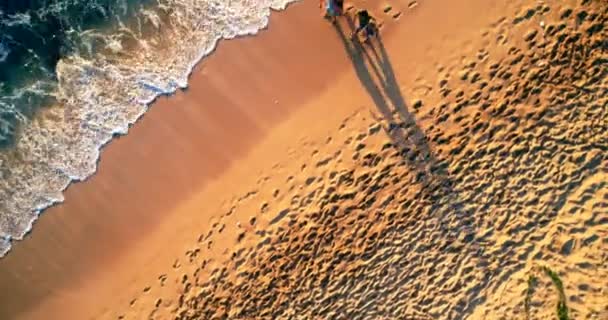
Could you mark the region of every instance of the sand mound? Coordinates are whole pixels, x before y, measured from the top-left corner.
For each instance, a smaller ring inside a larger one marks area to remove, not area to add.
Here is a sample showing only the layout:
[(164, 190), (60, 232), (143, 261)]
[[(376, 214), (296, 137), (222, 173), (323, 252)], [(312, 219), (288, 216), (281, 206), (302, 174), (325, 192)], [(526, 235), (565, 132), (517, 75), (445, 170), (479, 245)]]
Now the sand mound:
[[(376, 81), (375, 87), (365, 86), (377, 106), (367, 106), (349, 118), (324, 141), (302, 141), (248, 192), (227, 205), (227, 212), (174, 267), (173, 276), (161, 275), (156, 283), (134, 299), (121, 318), (188, 319), (546, 319), (556, 317), (556, 305), (562, 297), (572, 319), (606, 319), (608, 315), (608, 152), (608, 80), (607, 6), (602, 1), (586, 1), (571, 8), (555, 3), (526, 8), (519, 15), (502, 17), (482, 32), (483, 42), (476, 55), (447, 62), (437, 70), (435, 84), (421, 79), (421, 100), (409, 104), (402, 100), (397, 80), (381, 44), (372, 49), (354, 45), (348, 49), (361, 80)], [(238, 229), (237, 246), (226, 252), (228, 261), (211, 261), (205, 258), (205, 250), (221, 250), (226, 228)], [(308, 152), (298, 172), (283, 170), (294, 154)], [(251, 217), (234, 226), (234, 216)]]

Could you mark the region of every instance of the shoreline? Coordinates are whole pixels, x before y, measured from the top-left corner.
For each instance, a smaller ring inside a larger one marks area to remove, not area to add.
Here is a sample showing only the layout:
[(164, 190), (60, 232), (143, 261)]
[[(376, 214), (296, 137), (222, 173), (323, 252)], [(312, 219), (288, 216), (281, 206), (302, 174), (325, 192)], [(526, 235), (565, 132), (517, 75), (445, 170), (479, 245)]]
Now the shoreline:
[[(334, 63), (335, 68), (330, 68), (320, 73), (324, 80), (320, 81), (308, 77), (303, 83), (307, 90), (294, 90), (287, 85), (290, 75), (275, 67), (266, 65), (277, 73), (279, 93), (265, 92), (251, 101), (259, 116), (230, 101), (229, 94), (220, 74), (232, 71), (231, 79), (239, 79), (238, 73), (244, 66), (230, 66), (242, 54), (255, 54), (261, 50), (285, 64), (291, 52), (277, 47), (274, 54), (268, 43), (287, 42), (287, 32), (295, 26), (280, 21), (297, 19), (306, 21), (311, 14), (317, 19), (318, 8), (295, 1), (285, 12), (272, 10), (268, 26), (255, 35), (219, 41), (212, 53), (197, 64), (191, 75), (189, 87), (169, 96), (159, 96), (125, 135), (120, 135), (106, 144), (98, 161), (97, 173), (80, 182), (72, 183), (66, 188), (63, 202), (47, 209), (37, 219), (33, 230), (0, 261), (0, 269), (4, 275), (0, 281), (0, 288), (14, 288), (5, 290), (1, 300), (6, 302), (0, 309), (0, 314), (13, 310), (30, 308), (18, 303), (32, 303), (61, 287), (72, 286), (75, 279), (80, 279), (76, 283), (88, 281), (79, 275), (99, 269), (125, 251), (116, 239), (103, 234), (105, 232), (117, 232), (121, 239), (131, 241), (144, 237), (163, 220), (164, 212), (168, 212), (183, 200), (168, 200), (143, 208), (120, 204), (114, 210), (131, 213), (127, 220), (130, 226), (124, 226), (120, 215), (108, 213), (109, 208), (93, 209), (86, 202), (102, 204), (95, 193), (126, 194), (127, 187), (113, 193), (111, 185), (124, 182), (121, 176), (134, 180), (151, 182), (154, 178), (171, 180), (169, 171), (166, 175), (139, 170), (134, 174), (119, 167), (136, 168), (145, 155), (129, 156), (129, 148), (132, 153), (147, 152), (155, 147), (137, 148), (142, 137), (153, 145), (157, 129), (164, 129), (162, 140), (171, 141), (175, 137), (170, 128), (163, 128), (163, 119), (168, 113), (177, 127), (186, 123), (200, 134), (209, 136), (210, 141), (201, 143), (201, 150), (219, 154), (208, 156), (189, 150), (189, 167), (196, 168), (195, 160), (206, 164), (206, 168), (198, 168), (191, 180), (177, 162), (169, 160), (170, 153), (181, 153), (179, 148), (158, 147), (163, 159), (154, 161), (161, 167), (163, 161), (169, 162), (180, 177), (174, 180), (181, 184), (178, 199), (188, 198), (232, 166), (235, 160), (243, 156), (276, 125), (303, 102), (315, 95), (310, 92), (323, 90), (333, 74), (338, 74), (345, 64)], [(300, 52), (310, 52), (309, 57), (297, 70), (302, 70), (336, 58), (315, 56), (312, 49), (316, 39), (309, 37), (305, 41), (291, 42)], [(92, 209), (103, 212), (115, 222), (102, 222), (90, 214), (81, 214)], [(70, 234), (60, 235), (66, 225), (68, 231), (81, 229), (79, 225), (92, 227), (94, 233), (86, 235), (83, 230)], [(221, 131), (230, 131), (231, 126), (241, 127), (238, 131), (218, 140)], [(71, 237), (77, 237), (84, 248), (70, 247)], [(248, 82), (262, 82), (251, 80), (252, 75), (244, 75), (240, 81), (245, 87)], [(222, 144), (236, 149), (238, 156), (226, 153)], [(92, 244), (99, 253), (87, 253), (86, 244)], [(272, 32), (275, 23), (288, 30)], [(187, 111), (170, 111), (187, 103)], [(37, 288), (28, 288), (29, 281), (41, 283)], [(70, 250), (75, 250), (86, 258), (71, 256)], [(58, 269), (63, 265), (72, 271), (65, 274)], [(207, 79), (207, 72), (216, 73), (216, 79)], [(322, 30), (323, 24), (312, 25), (313, 30)], [(138, 192), (137, 199), (143, 200), (148, 195)], [(153, 183), (156, 193), (164, 188)], [(187, 118), (191, 116), (200, 120), (199, 124)], [(187, 139), (195, 134), (184, 134), (183, 139)], [(287, 12), (303, 10), (303, 11), (293, 15)], [(27, 298), (29, 290), (37, 293)], [(252, 90), (245, 90), (250, 98)], [(248, 131), (240, 137), (234, 135)], [(208, 127), (201, 129), (201, 122)], [(116, 201), (110, 195), (108, 201)], [(59, 256), (53, 257), (55, 251)]]
[[(91, 180), (68, 189), (65, 203), (57, 207), (15, 253), (0, 261), (0, 319), (149, 319), (220, 317), (316, 318), (329, 312), (375, 318), (480, 318), (531, 312), (518, 304), (527, 282), (540, 263), (551, 267), (563, 280), (574, 319), (599, 313), (606, 298), (586, 269), (608, 275), (600, 254), (608, 243), (599, 241), (607, 232), (604, 222), (607, 194), (605, 156), (594, 147), (606, 143), (596, 117), (607, 114), (600, 104), (590, 104), (594, 92), (573, 94), (574, 89), (548, 86), (532, 76), (536, 73), (559, 83), (577, 75), (548, 71), (555, 59), (545, 55), (547, 47), (585, 67), (593, 60), (570, 55), (555, 39), (573, 34), (579, 23), (561, 15), (562, 7), (576, 3), (531, 6), (525, 1), (492, 2), (469, 0), (463, 5), (430, 1), (386, 7), (381, 3), (369, 9), (383, 24), (382, 37), (366, 50), (347, 40), (347, 20), (335, 27), (319, 18), (316, 1), (304, 1), (271, 16), (270, 28), (253, 37), (220, 42), (216, 51), (193, 71), (189, 89), (156, 102), (128, 135), (118, 138), (102, 155), (99, 171)], [(546, 319), (554, 309), (550, 286), (540, 280), (532, 313)], [(595, 68), (581, 68), (580, 79), (605, 83)], [(553, 137), (565, 133), (570, 142), (566, 149)], [(551, 34), (549, 28), (563, 21), (566, 27)], [(593, 33), (573, 41), (598, 39)], [(590, 3), (586, 10), (600, 12)]]
[[(110, 217), (114, 222), (104, 226), (98, 218), (74, 216), (68, 221), (68, 216), (86, 211), (89, 205), (82, 202), (100, 203), (98, 197), (91, 195), (100, 191), (108, 192), (118, 184), (133, 181), (134, 186), (150, 184), (150, 178), (158, 175), (153, 173), (127, 172), (118, 167), (137, 168), (141, 155), (135, 156), (142, 151), (133, 148), (140, 144), (139, 139), (155, 140), (153, 131), (163, 127), (161, 118), (171, 111), (165, 108), (181, 106), (184, 102), (191, 106), (202, 103), (207, 97), (194, 96), (193, 91), (206, 90), (208, 94), (213, 94), (213, 90), (226, 85), (224, 78), (227, 64), (237, 61), (242, 54), (242, 50), (254, 53), (261, 66), (265, 66), (276, 73), (282, 74), (279, 68), (270, 66), (267, 59), (258, 53), (261, 49), (272, 50), (273, 54), (278, 52), (289, 66), (288, 74), (280, 76), (268, 74), (256, 77), (258, 80), (243, 81), (245, 87), (253, 84), (257, 86), (265, 83), (286, 84), (284, 91), (292, 91), (291, 96), (276, 100), (275, 93), (266, 91), (266, 105), (258, 104), (253, 110), (264, 115), (266, 119), (248, 120), (250, 132), (246, 135), (250, 137), (252, 132), (262, 133), (261, 127), (281, 123), (289, 112), (274, 114), (268, 110), (273, 109), (277, 100), (280, 106), (286, 106), (290, 109), (299, 108), (303, 103), (297, 101), (318, 100), (318, 95), (325, 92), (322, 101), (332, 101), (336, 98), (326, 98), (337, 93), (326, 93), (331, 88), (336, 91), (336, 85), (331, 85), (332, 78), (346, 71), (347, 84), (340, 84), (340, 90), (347, 94), (351, 88), (360, 86), (359, 81), (354, 77), (351, 64), (340, 43), (335, 37), (335, 33), (327, 22), (319, 17), (319, 12), (315, 2), (295, 2), (286, 12), (277, 12), (271, 15), (270, 28), (262, 30), (255, 36), (219, 42), (214, 53), (198, 65), (192, 73), (190, 85), (187, 90), (180, 91), (171, 96), (161, 96), (140, 119), (130, 133), (112, 141), (101, 156), (97, 173), (84, 183), (72, 185), (67, 189), (65, 202), (48, 210), (40, 219), (40, 229), (21, 242), (19, 254), (16, 250), (0, 261), (0, 271), (17, 271), (14, 279), (7, 277), (0, 278), (0, 287), (14, 286), (25, 280), (16, 280), (23, 277), (28, 282), (37, 282), (41, 284), (33, 296), (27, 296), (28, 291), (24, 291), (25, 296), (19, 296), (18, 292), (10, 292), (11, 296), (0, 297), (4, 301), (9, 301), (12, 308), (30, 309), (26, 306), (20, 307), (18, 301), (38, 304), (37, 300), (52, 293), (55, 297), (41, 299), (43, 306), (23, 315), (23, 319), (36, 319), (51, 310), (58, 313), (62, 306), (66, 308), (70, 300), (75, 298), (69, 293), (71, 289), (85, 286), (98, 289), (103, 286), (94, 278), (105, 279), (109, 276), (96, 276), (105, 268), (114, 269), (109, 263), (126, 265), (121, 260), (132, 259), (140, 263), (151, 260), (149, 245), (142, 245), (144, 250), (132, 248), (139, 246), (137, 239), (148, 237), (150, 233), (156, 233), (160, 239), (169, 233), (176, 233), (172, 230), (157, 231), (153, 221), (144, 226), (137, 225), (146, 216), (144, 212), (156, 212), (157, 220), (156, 225), (167, 220), (161, 212), (171, 212), (170, 208), (183, 202), (193, 194), (204, 188), (199, 177), (187, 183), (187, 190), (177, 192), (180, 200), (167, 199), (169, 203), (155, 203), (154, 207), (150, 206), (140, 207), (120, 205), (113, 209), (121, 212), (129, 212), (129, 217), (132, 221), (126, 231), (118, 216)], [(63, 225), (82, 232), (82, 224), (98, 229), (96, 234), (80, 234), (80, 238), (94, 245), (95, 254), (89, 257), (74, 256), (69, 250), (77, 250), (87, 246), (79, 243), (77, 248), (61, 247), (72, 240), (54, 239), (56, 248), (50, 252), (64, 253), (63, 262), (48, 263), (58, 258), (41, 253), (40, 248), (49, 248), (49, 241), (58, 236), (52, 234), (62, 231)], [(209, 128), (218, 129), (218, 123), (235, 121), (234, 116), (240, 114), (241, 122), (245, 119), (256, 116), (249, 110), (235, 110), (230, 114), (222, 116), (216, 113), (222, 109), (202, 107), (207, 116), (195, 115), (194, 118), (199, 119)], [(368, 98), (363, 90), (345, 100), (339, 99), (343, 104), (341, 114), (333, 117), (335, 125), (358, 104), (357, 100), (367, 101)], [(292, 74), (307, 74), (310, 70), (315, 70), (314, 80), (307, 75), (308, 84), (295, 87), (288, 84)], [(217, 163), (210, 163), (207, 167), (207, 179), (214, 181), (223, 174), (217, 171)], [(196, 127), (201, 124), (188, 124), (189, 115), (176, 113), (178, 127)], [(117, 233), (121, 240), (129, 239), (130, 249), (122, 248), (121, 242), (103, 235), (104, 230)], [(18, 266), (31, 266), (55, 266), (54, 270), (21, 270)], [(298, 52), (311, 60), (302, 65), (301, 60), (294, 64), (293, 52)], [(407, 32), (413, 41), (424, 42), (424, 36)], [(421, 58), (425, 56), (423, 48), (412, 52), (414, 58)], [(292, 38), (293, 33), (306, 35), (306, 43)], [(165, 156), (169, 153), (162, 150), (154, 150), (156, 157)], [(56, 268), (70, 265), (72, 270), (61, 276), (65, 272)], [(213, 145), (204, 147), (208, 150), (221, 150), (222, 146)], [(327, 47), (327, 54), (319, 54), (318, 46)], [(128, 187), (111, 193), (114, 194), (127, 194)], [(160, 140), (165, 141), (180, 140), (171, 138), (165, 134)], [(234, 156), (230, 155), (218, 161), (234, 161)], [(19, 286), (21, 290), (33, 290), (23, 283)], [(249, 68), (257, 63), (251, 61), (241, 67)], [(294, 119), (293, 123), (302, 126), (303, 119)], [(104, 239), (116, 242), (101, 244), (99, 239)], [(208, 158), (199, 156), (184, 157), (203, 160)], [(319, 93), (310, 94), (310, 87), (316, 88)], [(142, 199), (139, 194), (131, 194), (131, 198)], [(162, 263), (157, 261), (158, 265), (168, 265), (170, 258)], [(381, 15), (381, 6), (375, 9), (377, 15)], [(231, 74), (231, 78), (238, 79), (241, 75)], [(317, 106), (311, 109), (322, 110), (325, 106)], [(130, 255), (139, 257), (123, 257), (121, 252)], [(73, 266), (75, 258), (83, 261)], [(279, 26), (272, 28), (273, 18)], [(214, 66), (215, 76), (208, 69)], [(129, 177), (128, 181), (123, 181), (120, 176)], [(308, 25), (307, 31), (303, 31), (302, 25)], [(442, 27), (443, 32), (447, 32), (450, 27)], [(292, 134), (289, 129), (284, 128), (283, 132)], [(199, 109), (189, 108), (191, 114)], [(306, 118), (300, 111), (297, 117)], [(322, 70), (316, 67), (320, 65), (326, 66)], [(136, 251), (148, 252), (147, 256)], [(184, 136), (192, 137), (197, 134), (189, 134)], [(196, 167), (195, 163), (185, 167)], [(279, 21), (285, 21), (282, 28)], [(230, 100), (221, 98), (227, 104)], [(168, 175), (159, 179), (169, 179)], [(161, 191), (165, 187), (155, 187)], [(293, 31), (285, 30), (289, 26)], [(220, 85), (217, 80), (224, 81)], [(259, 160), (265, 158), (258, 155)], [(244, 176), (242, 172), (236, 176)], [(429, 13), (433, 8), (427, 8)], [(169, 163), (169, 158), (163, 158)], [(54, 274), (54, 278), (47, 275)], [(292, 46), (285, 45), (291, 42)], [(68, 197), (75, 199), (70, 201)]]
[[(253, 32), (238, 34), (231, 37), (221, 37), (214, 41), (214, 45), (200, 53), (196, 59), (188, 64), (188, 71), (182, 76), (186, 82), (185, 84), (175, 83), (175, 87), (169, 91), (146, 84), (143, 86), (149, 86), (149, 89), (155, 92), (155, 96), (139, 103), (145, 106), (137, 116), (134, 121), (126, 124), (126, 131), (121, 128), (115, 128), (111, 136), (104, 141), (99, 141), (94, 151), (96, 153), (94, 171), (83, 178), (82, 177), (65, 175), (68, 180), (63, 188), (59, 190), (50, 190), (53, 192), (57, 192), (64, 200), (58, 199), (49, 199), (48, 203), (31, 208), (31, 212), (35, 212), (35, 217), (28, 222), (28, 226), (21, 235), (15, 238), (10, 236), (4, 237), (0, 237), (0, 248), (6, 248), (0, 251), (0, 259), (7, 255), (15, 242), (21, 241), (31, 233), (36, 222), (45, 211), (54, 206), (61, 204), (65, 199), (65, 192), (72, 184), (76, 183), (85, 182), (97, 173), (101, 155), (103, 151), (112, 141), (128, 134), (131, 128), (148, 112), (150, 108), (158, 99), (172, 96), (179, 92), (187, 91), (192, 73), (201, 62), (215, 52), (221, 41), (234, 40), (244, 37), (248, 37), (255, 36), (259, 33), (268, 29), (270, 20), (265, 25)], [(281, 8), (268, 8), (270, 15), (283, 11), (300, 0), (290, 0)], [(44, 117), (46, 114), (42, 114), (38, 117)]]

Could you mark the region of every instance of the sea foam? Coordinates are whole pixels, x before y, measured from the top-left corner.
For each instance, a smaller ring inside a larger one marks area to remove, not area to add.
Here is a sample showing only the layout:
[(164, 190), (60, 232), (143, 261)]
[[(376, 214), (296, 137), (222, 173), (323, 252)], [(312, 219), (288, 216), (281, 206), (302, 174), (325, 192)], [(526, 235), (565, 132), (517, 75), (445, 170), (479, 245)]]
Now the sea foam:
[[(63, 200), (63, 192), (71, 182), (84, 180), (95, 172), (101, 148), (117, 134), (126, 134), (130, 126), (144, 114), (152, 101), (160, 95), (170, 94), (188, 85), (188, 78), (194, 66), (214, 49), (219, 40), (254, 34), (267, 26), (271, 9), (280, 10), (296, 0), (160, 0), (152, 5), (142, 5), (133, 16), (123, 19), (108, 15), (108, 19), (114, 19), (112, 27), (82, 30), (68, 30), (68, 36), (73, 38), (70, 53), (58, 60), (52, 82), (47, 79), (32, 79), (14, 94), (15, 100), (31, 96), (51, 96), (54, 104), (30, 117), (20, 115), (17, 109), (11, 115), (20, 122), (19, 134), (10, 148), (0, 151), (0, 257), (9, 251), (12, 240), (20, 240), (30, 231), (33, 222), (44, 209)], [(9, 23), (27, 24), (30, 20), (28, 15), (10, 17)], [(0, 43), (0, 59), (11, 52), (5, 43)], [(11, 97), (4, 97), (4, 110), (11, 110)]]

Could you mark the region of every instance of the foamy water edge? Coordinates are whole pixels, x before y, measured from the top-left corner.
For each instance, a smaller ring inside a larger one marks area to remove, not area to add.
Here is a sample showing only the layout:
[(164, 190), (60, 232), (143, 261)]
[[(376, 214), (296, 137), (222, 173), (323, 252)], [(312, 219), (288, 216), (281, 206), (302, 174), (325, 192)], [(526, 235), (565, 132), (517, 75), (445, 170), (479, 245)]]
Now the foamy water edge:
[[(98, 141), (97, 146), (93, 151), (91, 158), (94, 162), (92, 170), (81, 177), (72, 175), (67, 172), (62, 172), (59, 168), (57, 179), (61, 180), (60, 174), (64, 175), (66, 181), (59, 185), (56, 198), (50, 195), (54, 191), (49, 191), (48, 194), (40, 196), (47, 198), (41, 203), (35, 204), (40, 199), (31, 199), (31, 203), (30, 207), (34, 214), (21, 234), (17, 236), (4, 235), (0, 234), (0, 258), (4, 257), (11, 249), (13, 240), (21, 240), (32, 231), (34, 223), (45, 210), (64, 201), (63, 193), (72, 183), (85, 181), (96, 173), (102, 149), (116, 137), (127, 134), (131, 126), (141, 119), (141, 118), (158, 97), (170, 95), (174, 94), (178, 89), (184, 89), (188, 87), (188, 80), (194, 69), (203, 59), (213, 53), (217, 46), (220, 40), (229, 40), (246, 36), (253, 36), (263, 30), (267, 29), (269, 25), (269, 17), (272, 11), (283, 11), (290, 5), (301, 0), (273, 0), (268, 9), (268, 13), (265, 17), (265, 21), (258, 26), (254, 30), (246, 28), (240, 29), (236, 32), (233, 30), (228, 30), (223, 34), (216, 36), (212, 41), (212, 45), (206, 47), (202, 47), (199, 54), (191, 61), (187, 67), (187, 71), (180, 77), (180, 81), (170, 81), (170, 89), (164, 89), (150, 85), (142, 80), (141, 85), (148, 86), (154, 93), (147, 99), (137, 101), (144, 106), (133, 118), (123, 125), (113, 129), (111, 136), (105, 137)], [(145, 78), (146, 74), (141, 76)]]

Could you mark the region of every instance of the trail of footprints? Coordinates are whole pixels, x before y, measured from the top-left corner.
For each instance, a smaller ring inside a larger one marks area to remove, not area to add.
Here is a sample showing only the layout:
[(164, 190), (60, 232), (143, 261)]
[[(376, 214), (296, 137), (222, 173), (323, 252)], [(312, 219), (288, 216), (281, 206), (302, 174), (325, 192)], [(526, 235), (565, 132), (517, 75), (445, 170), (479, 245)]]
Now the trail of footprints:
[[(403, 6), (401, 5), (396, 6), (399, 7), (395, 10), (391, 4), (386, 4), (383, 9), (382, 11), (387, 15), (392, 18), (396, 20), (400, 18), (404, 12), (400, 10), (400, 6), (401, 8)], [(418, 6), (418, 1), (409, 1), (407, 4), (407, 10), (411, 10)]]
[[(573, 319), (598, 319), (608, 314), (608, 295), (608, 158), (608, 67), (608, 7), (590, 0), (574, 8), (554, 8), (544, 5), (527, 9), (516, 17), (500, 19), (481, 35), (498, 41), (498, 47), (481, 48), (476, 55), (464, 60), (457, 72), (440, 67), (438, 83), (425, 91), (438, 96), (439, 103), (427, 106), (420, 102), (410, 109), (419, 118), (433, 119), (424, 130), (432, 155), (423, 152), (417, 143), (403, 149), (393, 138), (399, 130), (407, 136), (412, 124), (377, 122), (359, 110), (338, 129), (344, 141), (334, 138), (312, 143), (301, 150), (293, 150), (293, 159), (302, 159), (297, 152), (310, 152), (311, 161), (301, 165), (301, 173), (284, 174), (283, 188), (263, 191), (267, 182), (282, 175), (268, 175), (260, 180), (254, 191), (228, 204), (228, 211), (199, 242), (199, 247), (187, 252), (187, 267), (169, 292), (162, 292), (168, 276), (160, 275), (156, 286), (145, 288), (143, 295), (154, 297), (152, 305), (134, 300), (121, 318), (181, 319), (460, 319), (467, 318), (505, 319), (524, 318), (523, 297), (527, 275), (539, 266), (548, 265), (562, 276)], [(222, 220), (238, 211), (241, 201), (260, 201), (259, 211), (241, 225), (236, 249), (227, 253), (229, 262), (215, 263), (206, 259), (203, 251), (213, 249), (213, 240), (226, 226)], [(553, 316), (555, 297), (547, 282), (541, 282), (533, 299), (530, 319), (545, 319)], [(529, 28), (523, 39), (512, 38), (522, 28)], [(351, 131), (367, 124), (367, 132)], [(542, 14), (543, 26), (533, 19)], [(279, 162), (273, 166), (273, 172), (284, 166)]]

